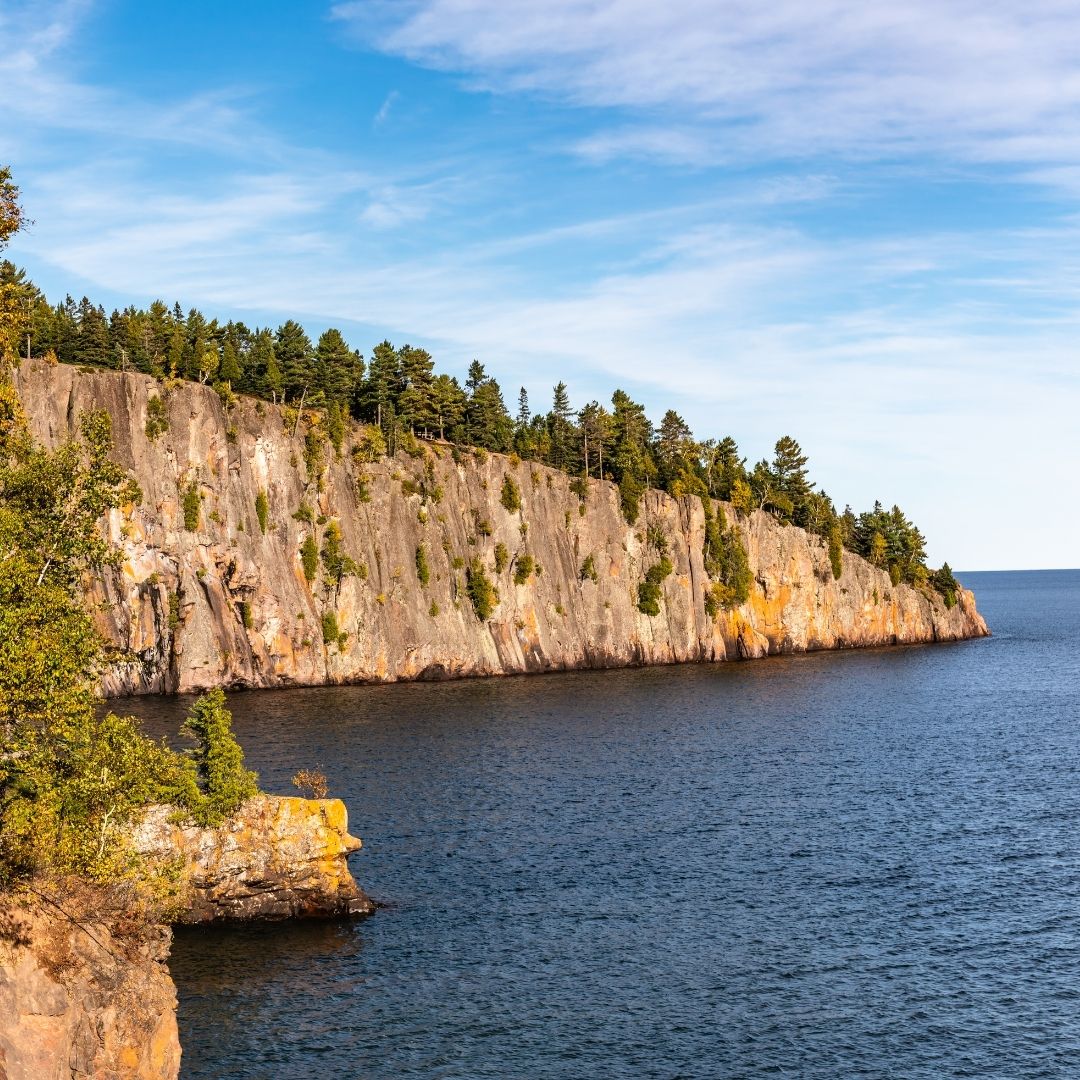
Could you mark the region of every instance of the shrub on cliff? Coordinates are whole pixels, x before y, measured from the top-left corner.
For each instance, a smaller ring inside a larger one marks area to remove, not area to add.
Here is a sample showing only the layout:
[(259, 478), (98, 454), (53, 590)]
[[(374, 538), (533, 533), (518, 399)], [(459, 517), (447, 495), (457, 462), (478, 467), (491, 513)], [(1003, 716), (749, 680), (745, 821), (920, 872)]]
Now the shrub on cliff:
[(147, 416), (145, 424), (145, 434), (150, 441), (154, 441), (169, 429), (169, 422), (167, 410), (164, 402), (159, 395), (155, 394), (149, 397), (146, 410)]
[(753, 578), (749, 566), (748, 556), (740, 534), (734, 527), (727, 528), (722, 509), (714, 510), (711, 499), (702, 496), (701, 501), (705, 519), (703, 554), (704, 569), (714, 583), (706, 589), (705, 606), (707, 614), (712, 618), (722, 609), (729, 609), (744, 603), (749, 597)]
[(426, 588), (430, 581), (430, 568), (425, 547), (422, 544), (417, 546), (415, 556), (415, 561), (417, 576), (421, 586)]
[(951, 609), (957, 602), (957, 592), (961, 587), (954, 575), (947, 561), (942, 567), (931, 575), (929, 580), (935, 590), (942, 595), (946, 608)]
[(482, 622), (490, 618), (499, 602), (499, 595), (491, 580), (487, 577), (482, 561), (477, 557), (472, 560), (466, 573), (466, 590), (472, 603), (475, 614)]
[(500, 500), (505, 509), (509, 512), (515, 512), (520, 510), (522, 505), (521, 500), (520, 491), (517, 485), (510, 475), (505, 474), (501, 491)]
[(312, 535), (308, 534), (301, 545), (300, 552), (301, 563), (305, 579), (310, 586), (315, 580), (318, 572), (319, 550), (317, 543)]
[(664, 556), (659, 562), (650, 567), (646, 574), (645, 580), (638, 587), (638, 607), (641, 612), (652, 617), (660, 614), (661, 583), (675, 570), (669, 557)]
[(260, 489), (256, 496), (255, 505), (257, 518), (261, 533), (265, 535), (267, 531), (269, 520), (269, 502), (267, 493), (264, 489)]
[(190, 792), (181, 793), (180, 804), (189, 811), (196, 822), (205, 826), (217, 825), (248, 799), (258, 794), (256, 774), (244, 768), (243, 752), (231, 731), (231, 715), (226, 706), (224, 691), (215, 689), (197, 699), (181, 729), (196, 740), (196, 747), (188, 753), (194, 765), (201, 796), (194, 799)]
[(194, 532), (198, 530), (200, 521), (202, 499), (197, 483), (192, 480), (183, 492), (182, 501), (182, 507), (184, 526), (187, 531)]
[(514, 584), (519, 586), (525, 585), (535, 569), (535, 560), (530, 554), (524, 553), (516, 557), (513, 576)]
[(834, 579), (838, 579), (842, 576), (843, 564), (843, 551), (842, 534), (839, 524), (833, 523), (829, 530), (828, 537), (828, 552), (832, 571)]

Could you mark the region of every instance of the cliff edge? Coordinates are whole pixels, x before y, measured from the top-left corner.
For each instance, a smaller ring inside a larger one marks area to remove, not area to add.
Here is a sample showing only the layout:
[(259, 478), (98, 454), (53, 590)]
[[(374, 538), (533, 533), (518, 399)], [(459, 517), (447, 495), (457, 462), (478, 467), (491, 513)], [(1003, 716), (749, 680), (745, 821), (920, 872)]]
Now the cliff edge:
[(360, 849), (362, 841), (348, 834), (346, 807), (341, 800), (260, 795), (246, 802), (220, 826), (205, 828), (173, 820), (173, 807), (152, 806), (134, 832), (134, 849), (150, 859), (168, 862), (180, 859), (178, 884), (181, 912), (177, 922), (185, 923), (304, 917), (331, 917), (370, 914), (375, 907), (357, 885), (347, 866), (347, 854)]
[[(580, 497), (566, 474), (525, 460), (431, 444), (368, 464), (353, 452), (358, 432), (349, 431), (340, 454), (325, 439), (305, 440), (304, 423), (283, 409), (245, 398), (227, 410), (213, 389), (188, 382), (169, 386), (135, 373), (93, 372), (36, 361), (21, 364), (15, 381), (35, 435), (51, 446), (70, 434), (84, 410), (105, 409), (112, 417), (116, 456), (142, 487), (143, 503), (113, 512), (107, 526), (125, 561), (92, 584), (100, 626), (117, 651), (103, 688), (109, 694), (417, 679), (745, 658), (810, 650), (965, 639), (988, 634), (971, 592), (961, 591), (950, 609), (938, 594), (891, 583), (887, 573), (845, 551), (841, 577), (834, 580), (823, 540), (758, 511), (744, 518), (718, 503), (743, 537), (755, 580), (749, 601), (733, 611), (707, 614), (703, 548), (705, 524), (701, 501), (649, 491), (635, 526), (625, 523), (614, 484), (590, 479)], [(660, 614), (651, 617), (638, 609), (638, 587), (656, 558), (659, 537), (675, 569), (661, 584)], [(487, 620), (477, 618), (467, 592), (467, 567), (479, 558), (500, 599)], [(521, 505), (508, 510), (502, 495), (508, 477)]]

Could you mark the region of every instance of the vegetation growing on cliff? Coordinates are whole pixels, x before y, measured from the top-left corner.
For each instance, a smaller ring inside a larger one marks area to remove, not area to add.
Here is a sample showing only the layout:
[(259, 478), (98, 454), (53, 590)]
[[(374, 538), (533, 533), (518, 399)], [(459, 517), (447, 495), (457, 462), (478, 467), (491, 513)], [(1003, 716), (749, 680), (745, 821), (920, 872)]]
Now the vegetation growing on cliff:
[[(63, 362), (216, 383), (231, 399), (234, 392), (326, 410), (321, 426), (340, 451), (346, 414), (369, 424), (352, 451), (359, 462), (372, 462), (418, 435), (515, 455), (566, 470), (583, 485), (591, 476), (616, 482), (626, 521), (637, 522), (642, 494), (652, 486), (677, 496), (698, 495), (730, 502), (740, 514), (759, 509), (819, 535), (829, 544), (833, 573), (843, 559), (835, 554), (836, 542), (887, 570), (895, 583), (936, 586), (938, 579), (925, 568), (925, 539), (897, 506), (886, 512), (879, 503), (868, 513), (841, 510), (808, 478), (808, 459), (797, 441), (786, 434), (776, 442), (772, 457), (749, 465), (730, 436), (697, 440), (681, 416), (669, 409), (655, 426), (641, 404), (615, 389), (609, 406), (595, 400), (573, 409), (565, 382), (556, 384), (548, 412), (534, 412), (522, 388), (515, 417), (507, 410), (499, 383), (475, 360), (462, 386), (456, 378), (435, 372), (433, 357), (422, 348), (383, 341), (374, 347), (368, 362), (332, 328), (313, 343), (299, 324), (289, 319), (274, 331), (206, 317), (202, 312), (156, 301), (147, 308), (108, 312), (85, 297), (52, 305), (9, 261), (0, 265), (0, 296), (6, 297), (6, 322), (0, 321), (0, 352), (13, 353), (21, 340), (38, 356), (52, 351)], [(0, 169), (0, 245), (20, 219), (9, 171)], [(321, 475), (322, 430), (304, 448), (310, 476)], [(501, 499), (510, 512), (520, 509), (520, 490), (507, 473)]]
[(499, 596), (498, 592), (485, 571), (482, 561), (477, 556), (471, 562), (466, 572), (466, 590), (478, 619), (485, 621), (490, 618), (499, 602)]
[(675, 570), (671, 561), (665, 554), (657, 564), (653, 564), (646, 573), (645, 580), (638, 586), (638, 607), (641, 612), (650, 616), (656, 616), (660, 614), (661, 584)]

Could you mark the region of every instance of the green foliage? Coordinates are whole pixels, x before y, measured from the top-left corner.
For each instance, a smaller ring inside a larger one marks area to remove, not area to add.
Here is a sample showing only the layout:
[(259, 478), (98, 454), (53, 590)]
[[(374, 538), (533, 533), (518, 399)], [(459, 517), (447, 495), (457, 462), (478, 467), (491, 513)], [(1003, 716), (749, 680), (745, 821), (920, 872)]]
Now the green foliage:
[(269, 502), (267, 492), (261, 488), (256, 496), (255, 507), (257, 518), (261, 533), (265, 535), (268, 529), (269, 517)]
[(942, 567), (931, 575), (929, 579), (932, 586), (942, 596), (947, 609), (951, 609), (957, 603), (957, 592), (961, 587), (954, 575), (947, 561)]
[(439, 615), (440, 611), (439, 606), (437, 602), (433, 600), (429, 608), (429, 613), (430, 617), (435, 618)]
[(582, 582), (587, 579), (594, 583), (598, 583), (598, 573), (595, 564), (594, 555), (590, 553), (583, 561), (579, 570), (579, 578)]
[(638, 607), (641, 612), (650, 616), (657, 616), (660, 612), (661, 584), (674, 570), (673, 564), (668, 557), (664, 555), (659, 562), (650, 567), (643, 582), (638, 585)]
[(631, 525), (636, 523), (640, 510), (640, 501), (645, 489), (644, 484), (635, 477), (627, 473), (619, 481), (620, 506), (626, 522)]
[(314, 512), (310, 504), (306, 501), (301, 501), (299, 506), (292, 516), (294, 520), (310, 524), (314, 524), (315, 520)]
[(332, 609), (323, 613), (321, 622), (322, 624), (322, 634), (324, 644), (330, 644), (337, 643), (341, 635), (336, 614)]
[(587, 499), (589, 490), (587, 478), (581, 476), (573, 478), (570, 482), (570, 490), (583, 502)]
[(360, 567), (352, 558), (344, 553), (342, 542), (342, 531), (338, 521), (334, 519), (327, 523), (321, 555), (326, 581), (331, 588), (337, 589), (345, 577), (359, 574)]
[(505, 544), (501, 542), (496, 544), (494, 552), (494, 566), (496, 574), (500, 574), (504, 572), (509, 562), (509, 553)]
[(756, 507), (753, 492), (748, 482), (740, 477), (734, 481), (731, 490), (731, 503), (734, 509), (741, 514), (746, 515), (752, 512)]
[(415, 558), (415, 564), (418, 579), (422, 587), (427, 587), (430, 582), (430, 567), (428, 561), (426, 550), (423, 544), (416, 547)]
[(516, 557), (513, 578), (514, 584), (519, 586), (524, 585), (528, 582), (529, 577), (533, 574), (535, 567), (534, 557), (526, 553), (522, 553)]
[(659, 522), (653, 522), (648, 525), (646, 531), (646, 544), (651, 548), (655, 550), (658, 554), (663, 555), (667, 553), (669, 545), (666, 533), (663, 525)]
[(241, 615), (242, 624), (247, 631), (253, 629), (253, 615), (250, 601), (244, 600), (239, 601), (239, 607)]
[(326, 418), (326, 426), (327, 434), (337, 454), (340, 455), (343, 447), (345, 432), (345, 417), (343, 409), (338, 402), (334, 401), (327, 407)]
[(832, 571), (834, 579), (838, 579), (842, 576), (843, 564), (843, 552), (842, 533), (839, 524), (835, 523), (830, 528), (828, 534), (828, 552)]
[(491, 581), (487, 576), (481, 561), (478, 557), (471, 561), (466, 574), (466, 590), (478, 619), (485, 621), (490, 618), (499, 602), (499, 594)]
[(169, 422), (167, 410), (165, 403), (160, 396), (154, 394), (149, 397), (146, 410), (147, 416), (145, 424), (145, 433), (148, 439), (153, 442), (162, 434), (169, 430)]
[[(102, 513), (132, 501), (136, 489), (108, 458), (109, 426), (94, 417), (83, 418), (82, 437), (49, 452), (32, 441), (9, 380), (0, 379), (0, 630), (0, 716), (4, 751), (0, 756), (0, 886), (12, 886), (36, 874), (77, 874), (103, 882), (125, 881), (142, 890), (148, 876), (129, 847), (125, 826), (150, 802), (169, 802), (188, 810), (201, 804), (197, 764), (142, 735), (135, 720), (97, 711), (94, 694), (95, 677), (103, 648), (81, 603), (83, 575), (90, 569), (116, 562), (116, 555), (106, 546), (97, 524)], [(170, 597), (170, 622), (179, 615), (175, 595)]]
[(720, 576), (722, 569), (723, 531), (722, 522), (722, 513), (719, 519), (714, 510), (711, 498), (702, 495), (701, 500), (704, 517), (704, 525), (703, 561), (706, 574), (711, 578), (716, 578)]
[(891, 576), (896, 576), (895, 584), (902, 582), (913, 584), (925, 580), (925, 541), (920, 531), (911, 523), (896, 505), (886, 512), (880, 503), (875, 503), (873, 510), (862, 514), (848, 525), (852, 533), (851, 543), (855, 551), (880, 568), (888, 568)]
[(709, 585), (705, 593), (704, 602), (704, 606), (706, 614), (710, 619), (715, 618), (720, 611), (722, 606), (717, 591), (717, 586), (715, 583)]
[(305, 432), (303, 453), (306, 471), (309, 479), (318, 481), (321, 477), (325, 466), (324, 451), (324, 435), (318, 427), (312, 426)]
[(305, 579), (309, 585), (313, 583), (317, 577), (319, 556), (319, 548), (313, 535), (307, 533), (300, 549), (301, 563)]
[(244, 802), (258, 794), (257, 776), (245, 769), (243, 753), (231, 730), (231, 716), (222, 690), (214, 688), (195, 702), (181, 730), (196, 740), (196, 746), (189, 752), (202, 797), (194, 800), (188, 794), (180, 803), (198, 824), (205, 826), (217, 826)]
[(516, 483), (510, 475), (506, 474), (503, 481), (500, 498), (501, 503), (507, 511), (512, 513), (520, 510), (522, 505), (520, 491)]
[(357, 443), (353, 447), (352, 452), (355, 462), (371, 464), (386, 456), (387, 450), (385, 439), (380, 428), (376, 426), (369, 426), (364, 428)]
[(200, 523), (202, 499), (198, 484), (192, 480), (185, 489), (182, 498), (182, 510), (185, 530), (192, 532), (197, 531)]

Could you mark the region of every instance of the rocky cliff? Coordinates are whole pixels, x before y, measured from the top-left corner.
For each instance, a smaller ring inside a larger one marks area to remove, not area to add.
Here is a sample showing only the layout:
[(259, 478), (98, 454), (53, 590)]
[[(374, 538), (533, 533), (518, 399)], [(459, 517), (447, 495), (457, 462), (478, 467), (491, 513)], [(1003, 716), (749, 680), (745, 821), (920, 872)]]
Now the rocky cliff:
[(181, 923), (204, 923), (214, 921), (346, 916), (372, 913), (374, 905), (358, 887), (348, 868), (346, 855), (361, 848), (361, 841), (348, 833), (346, 808), (340, 800), (259, 796), (247, 802), (218, 828), (204, 828), (175, 821), (172, 807), (153, 806), (134, 833), (135, 849), (148, 858), (170, 862), (179, 857), (182, 863), (179, 878)]
[[(427, 678), (757, 657), (779, 652), (961, 639), (987, 633), (970, 592), (948, 610), (938, 595), (891, 584), (887, 574), (845, 552), (842, 577), (834, 581), (823, 541), (760, 512), (743, 519), (723, 508), (744, 537), (756, 583), (745, 605), (714, 618), (705, 611), (708, 580), (703, 567), (704, 514), (699, 500), (649, 492), (636, 526), (625, 524), (613, 484), (592, 479), (580, 498), (567, 475), (532, 463), (432, 444), (369, 464), (352, 452), (358, 433), (349, 431), (341, 454), (324, 439), (305, 440), (305, 421), (284, 410), (246, 398), (227, 410), (212, 389), (184, 382), (167, 387), (145, 376), (25, 362), (16, 383), (36, 434), (52, 445), (72, 431), (82, 411), (105, 408), (112, 416), (117, 458), (135, 475), (143, 490), (143, 503), (113, 513), (108, 526), (126, 561), (93, 585), (103, 628), (117, 648), (118, 661), (104, 678), (107, 693), (187, 691), (216, 686), (272, 686)], [(481, 621), (465, 593), (465, 568), (479, 556), (500, 596), (491, 618)], [(638, 585), (658, 556), (657, 542), (666, 547), (675, 571), (663, 582), (659, 616), (638, 611)], [(507, 510), (501, 497), (507, 477), (520, 494), (521, 509)], [(307, 575), (300, 550), (312, 538)], [(521, 574), (526, 555), (536, 568)]]
[(166, 927), (120, 932), (115, 924), (96, 916), (74, 922), (55, 907), (37, 900), (31, 905), (0, 905), (0, 1079), (18, 1080), (173, 1080), (178, 1075), (181, 1052), (177, 1033), (175, 988), (164, 963), (171, 935)]
[[(28, 893), (20, 899), (0, 896), (0, 1080), (175, 1080), (181, 1063), (176, 1018), (176, 992), (165, 963), (171, 939), (169, 928), (128, 917), (124, 897), (76, 880), (62, 883), (62, 897)], [(171, 807), (153, 807), (134, 831), (134, 847), (148, 858), (178, 864), (180, 923), (368, 914), (375, 908), (348, 872), (347, 855), (362, 845), (348, 833), (346, 809), (340, 800), (261, 796), (248, 801), (218, 828), (206, 829), (174, 822)]]

